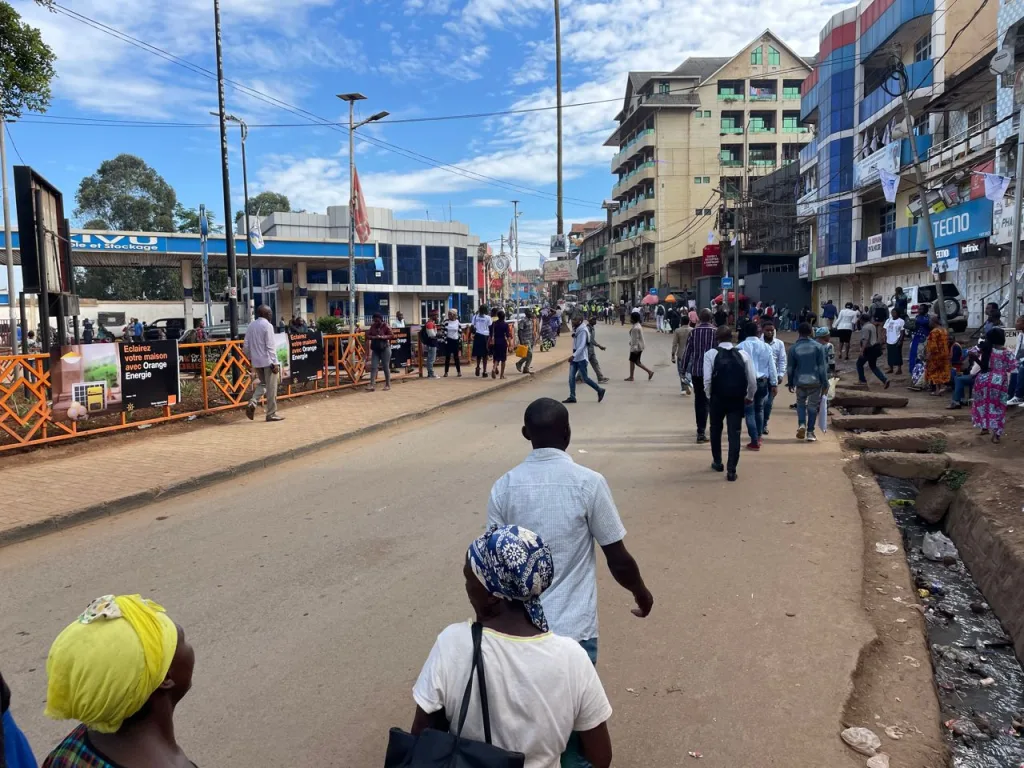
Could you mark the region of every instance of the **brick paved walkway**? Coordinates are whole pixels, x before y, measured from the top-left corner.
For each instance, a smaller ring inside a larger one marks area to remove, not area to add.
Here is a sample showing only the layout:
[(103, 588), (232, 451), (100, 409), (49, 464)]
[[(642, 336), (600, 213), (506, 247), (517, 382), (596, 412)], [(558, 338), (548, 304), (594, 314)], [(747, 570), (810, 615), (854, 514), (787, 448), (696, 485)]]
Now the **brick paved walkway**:
[[(163, 431), (161, 427), (123, 439), (96, 438), (85, 443), (72, 443), (35, 452), (37, 459), (26, 463), (25, 456), (0, 459), (0, 546), (139, 506), (161, 496), (183, 492), (344, 440), (366, 431), (407, 418), (423, 415), (528, 378), (518, 373), (510, 361), (505, 381), (475, 378), (472, 367), (465, 365), (463, 378), (419, 379), (397, 383), (386, 393), (380, 384), (373, 394), (358, 389), (339, 392), (327, 397), (294, 398), (278, 402), (284, 422), (265, 423), (260, 412), (251, 424), (240, 409), (216, 425), (199, 420), (180, 429)], [(570, 345), (566, 344), (551, 352), (534, 354), (534, 369), (539, 373), (565, 362)]]

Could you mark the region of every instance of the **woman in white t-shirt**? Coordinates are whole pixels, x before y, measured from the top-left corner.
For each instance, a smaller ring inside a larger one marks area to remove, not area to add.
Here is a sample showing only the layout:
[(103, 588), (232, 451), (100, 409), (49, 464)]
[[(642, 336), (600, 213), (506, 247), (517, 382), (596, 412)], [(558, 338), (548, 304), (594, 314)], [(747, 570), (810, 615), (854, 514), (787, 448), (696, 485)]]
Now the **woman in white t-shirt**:
[[(608, 768), (613, 753), (607, 723), (612, 711), (596, 671), (585, 649), (572, 639), (550, 633), (539, 597), (551, 583), (554, 567), (550, 551), (537, 534), (517, 526), (501, 526), (490, 530), (470, 545), (464, 568), (467, 594), (483, 631), (481, 646), (493, 745), (526, 755), (525, 768), (556, 768), (573, 731), (578, 732), (581, 751), (594, 768)], [(417, 708), (411, 731), (415, 736), (427, 728), (448, 731), (457, 718), (471, 671), (473, 654), (472, 623), (453, 624), (440, 633), (412, 691)], [(475, 740), (484, 741), (479, 687), (474, 684), (462, 736)]]
[(472, 356), (476, 362), (475, 376), (481, 376), (481, 362), (483, 367), (483, 376), (487, 377), (488, 345), (492, 320), (485, 305), (480, 305), (477, 314), (473, 316), (472, 321), (474, 332), (472, 347)]
[(845, 346), (845, 359), (849, 360), (850, 347), (852, 336), (858, 317), (858, 313), (853, 307), (852, 303), (847, 302), (844, 308), (840, 310), (837, 318), (835, 322), (835, 329), (840, 341), (838, 353), (839, 358), (843, 358), (843, 350)]
[(449, 309), (444, 325), (445, 334), (444, 341), (445, 362), (444, 377), (449, 375), (450, 362), (453, 356), (458, 377), (462, 376), (460, 367), (461, 345), (461, 334), (462, 326), (458, 319), (457, 310)]

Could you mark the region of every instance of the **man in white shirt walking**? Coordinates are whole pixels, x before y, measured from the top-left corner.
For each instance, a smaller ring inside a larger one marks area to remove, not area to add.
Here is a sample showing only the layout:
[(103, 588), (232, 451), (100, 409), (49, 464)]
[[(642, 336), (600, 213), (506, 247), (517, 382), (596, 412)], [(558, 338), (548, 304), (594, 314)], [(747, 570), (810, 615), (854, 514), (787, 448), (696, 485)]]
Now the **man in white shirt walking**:
[[(731, 329), (727, 326), (720, 326), (716, 334), (716, 346), (705, 353), (703, 361), (704, 383), (707, 398), (710, 405), (710, 439), (713, 459), (712, 470), (719, 472), (727, 469), (727, 481), (734, 481), (738, 478), (736, 471), (740, 455), (741, 427), (746, 405), (754, 402), (757, 386), (756, 377), (752, 361), (744, 351), (734, 348)], [(723, 421), (725, 422), (728, 436), (728, 457), (726, 467), (722, 463), (722, 437)]]
[(764, 404), (768, 396), (773, 396), (777, 393), (778, 375), (776, 364), (771, 348), (760, 338), (758, 329), (755, 323), (747, 322), (743, 329), (744, 338), (736, 347), (741, 350), (752, 360), (756, 378), (756, 390), (753, 403), (745, 405), (745, 417), (750, 443), (746, 446), (748, 450), (760, 451), (764, 429)]
[(247, 328), (244, 340), (244, 351), (253, 368), (254, 376), (258, 381), (254, 387), (252, 396), (246, 408), (246, 417), (253, 421), (260, 398), (266, 395), (266, 422), (282, 421), (284, 417), (277, 415), (277, 392), (280, 370), (277, 358), (274, 328), (270, 321), (271, 311), (267, 305), (260, 305), (256, 310), (256, 318)]
[(588, 364), (588, 354), (589, 332), (587, 325), (583, 323), (583, 315), (578, 315), (572, 320), (573, 330), (573, 352), (569, 359), (569, 396), (563, 403), (576, 403), (576, 378), (578, 373), (583, 382), (595, 390), (598, 396), (598, 403), (602, 402), (607, 391), (589, 377), (587, 368)]
[[(776, 336), (776, 328), (774, 322), (766, 321), (762, 325), (763, 340), (771, 349), (776, 369), (778, 381), (782, 381), (786, 373), (787, 361), (785, 345), (783, 341)], [(776, 394), (770, 392), (764, 403), (764, 419), (762, 432), (763, 436), (768, 434), (768, 424)]]

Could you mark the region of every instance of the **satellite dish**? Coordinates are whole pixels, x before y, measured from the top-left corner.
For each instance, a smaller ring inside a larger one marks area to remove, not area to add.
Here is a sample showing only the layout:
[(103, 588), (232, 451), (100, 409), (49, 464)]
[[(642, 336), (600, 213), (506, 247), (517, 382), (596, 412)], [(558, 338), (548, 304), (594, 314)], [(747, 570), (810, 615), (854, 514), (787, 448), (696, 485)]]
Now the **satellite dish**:
[(998, 76), (1007, 72), (1013, 64), (1014, 60), (1014, 51), (1009, 48), (1003, 48), (996, 53), (991, 60), (989, 66), (989, 70), (991, 74)]

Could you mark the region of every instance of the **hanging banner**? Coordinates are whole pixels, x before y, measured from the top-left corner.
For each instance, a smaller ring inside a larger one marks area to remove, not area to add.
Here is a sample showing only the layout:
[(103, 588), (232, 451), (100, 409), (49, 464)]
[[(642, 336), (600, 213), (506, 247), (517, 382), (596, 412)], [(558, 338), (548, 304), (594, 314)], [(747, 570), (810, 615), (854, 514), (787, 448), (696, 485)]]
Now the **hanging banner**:
[(891, 172), (884, 168), (879, 168), (879, 176), (882, 188), (884, 198), (889, 203), (895, 203), (900, 179), (899, 175)]
[(898, 173), (900, 165), (900, 141), (895, 141), (884, 146), (863, 159), (854, 162), (853, 175), (854, 188), (860, 188), (874, 183), (879, 180), (879, 171), (882, 167), (891, 173)]
[(722, 266), (720, 248), (719, 244), (710, 245), (704, 246), (702, 254), (702, 276), (715, 276), (720, 275)]
[[(985, 185), (985, 175), (993, 173), (995, 169), (995, 162), (994, 159), (978, 165), (973, 168), (970, 179), (970, 199), (976, 199), (985, 196), (986, 192)], [(994, 199), (993, 202), (998, 202)]]
[(180, 398), (178, 345), (176, 340), (156, 340), (115, 345), (119, 352), (122, 383), (122, 394), (123, 408), (127, 411), (143, 408), (170, 406), (177, 404)]
[(809, 275), (810, 255), (800, 256), (798, 262), (798, 278), (808, 278)]
[(322, 334), (320, 330), (309, 330), (300, 334), (293, 333), (289, 335), (289, 364), (291, 380), (298, 383), (313, 381), (324, 378), (324, 350)]

